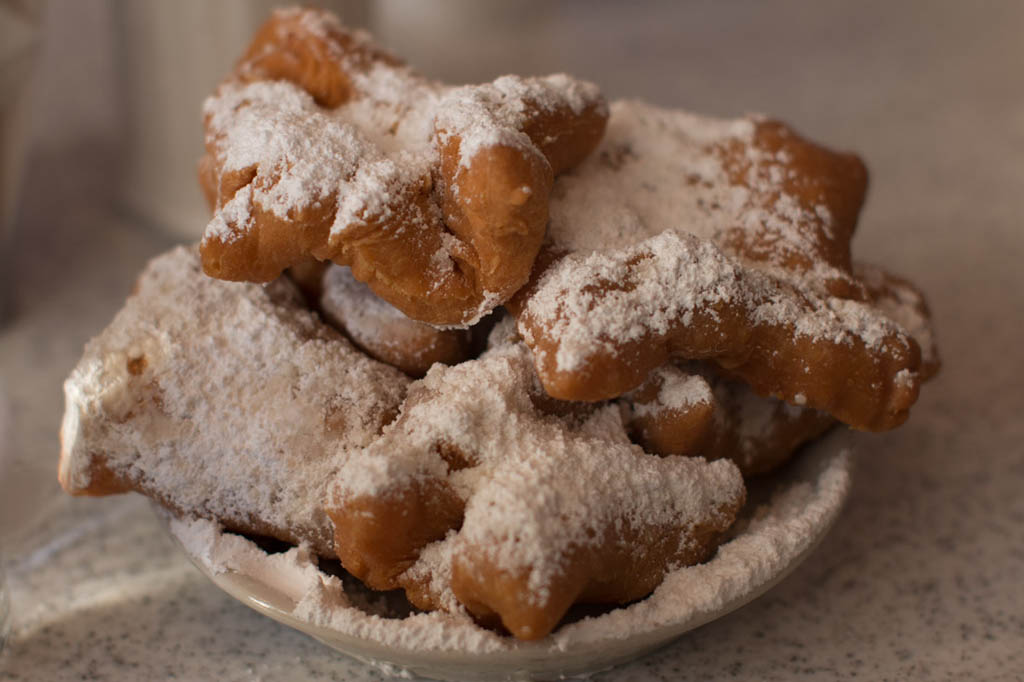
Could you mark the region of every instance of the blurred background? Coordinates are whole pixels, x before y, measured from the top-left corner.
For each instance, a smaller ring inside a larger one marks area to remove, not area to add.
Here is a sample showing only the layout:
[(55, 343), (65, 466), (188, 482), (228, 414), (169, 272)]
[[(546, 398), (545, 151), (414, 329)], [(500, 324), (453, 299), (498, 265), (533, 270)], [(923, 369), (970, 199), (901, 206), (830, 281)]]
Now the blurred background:
[[(829, 546), (788, 582), (780, 601), (762, 608), (762, 618), (786, 608), (808, 637), (816, 626), (794, 599), (850, 609), (844, 629), (815, 632), (825, 651), (799, 653), (815, 665), (848, 671), (851, 664), (826, 642), (845, 636), (883, 663), (875, 678), (924, 670), (912, 649), (888, 650), (880, 640), (914, 637), (926, 617), (933, 631), (926, 652), (945, 671), (967, 671), (980, 660), (1021, 661), (1009, 654), (1024, 650), (1024, 598), (1019, 590), (1024, 558), (1002, 545), (1024, 546), (1024, 419), (1024, 352), (1020, 343), (1024, 288), (1019, 262), (1024, 254), (1024, 2), (740, 0), (734, 1), (342, 0), (308, 3), (335, 8), (351, 24), (370, 28), (384, 45), (432, 77), (457, 83), (489, 80), (502, 73), (568, 72), (598, 83), (609, 98), (632, 97), (720, 116), (766, 111), (827, 146), (858, 151), (871, 170), (871, 189), (854, 246), (855, 255), (906, 275), (930, 295), (945, 361), (943, 373), (925, 392), (908, 426), (869, 442), (860, 485)], [(208, 219), (194, 174), (202, 147), (201, 104), (276, 2), (264, 0), (0, 0), (0, 385), (0, 547), (11, 564), (38, 535), (39, 524), (74, 504), (60, 496), (54, 478), (63, 381), (88, 338), (99, 332), (120, 306), (143, 262), (175, 242), (197, 240)], [(744, 622), (733, 619), (689, 638), (709, 675), (722, 674), (738, 637), (767, 662), (790, 655), (751, 642), (757, 605)], [(986, 595), (968, 603), (949, 597), (977, 583)], [(869, 605), (882, 592), (887, 605)], [(892, 624), (872, 635), (881, 620)]]
[[(1010, 72), (1022, 63), (1014, 41), (1022, 28), (1020, 2), (986, 3), (983, 11), (969, 3), (808, 2), (704, 1), (672, 2), (437, 0), (337, 0), (315, 3), (336, 9), (350, 24), (370, 28), (385, 45), (430, 76), (456, 83), (485, 81), (506, 72), (533, 74), (563, 71), (597, 82), (610, 97), (635, 97), (721, 116), (760, 110), (782, 118), (812, 137), (859, 151), (878, 172), (912, 170), (919, 138), (931, 145), (967, 131), (984, 105), (1010, 104), (1020, 87)], [(5, 0), (6, 22), (22, 29), (4, 43), (36, 56), (15, 59), (16, 83), (5, 86), (5, 128), (4, 147), (24, 151), (31, 139), (38, 164), (63, 155), (65, 167), (75, 163), (116, 195), (108, 197), (153, 225), (195, 237), (207, 218), (193, 174), (202, 146), (200, 103), (227, 71), (276, 2), (268, 0), (181, 0), (171, 3), (146, 0)], [(881, 134), (895, 121), (906, 123), (905, 143), (895, 148)], [(878, 176), (874, 197), (893, 184)], [(1019, 113), (1007, 108), (1008, 123), (1019, 125)]]

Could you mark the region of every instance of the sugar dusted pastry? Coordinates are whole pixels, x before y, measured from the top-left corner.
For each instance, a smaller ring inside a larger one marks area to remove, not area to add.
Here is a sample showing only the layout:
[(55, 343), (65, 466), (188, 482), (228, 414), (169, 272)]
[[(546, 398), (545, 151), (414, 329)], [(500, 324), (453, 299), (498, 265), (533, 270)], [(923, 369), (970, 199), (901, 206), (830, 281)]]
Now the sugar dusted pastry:
[(597, 143), (604, 129), (607, 108), (596, 87), (561, 75), (538, 78), (502, 77), (488, 84), (455, 88), (427, 80), (372, 44), (366, 34), (345, 29), (330, 13), (311, 9), (278, 10), (258, 34), (230, 77), (205, 104), (207, 153), (200, 165), (200, 181), (215, 212), (201, 244), (205, 272), (217, 278), (265, 282), (310, 256), (351, 266), (354, 276), (411, 317), (436, 324), (469, 325), (510, 297), (527, 279), (544, 235), (553, 176), (577, 164)]
[(65, 384), (66, 407), (61, 433), (60, 481), (65, 489), (75, 495), (102, 495), (136, 490), (180, 513), (215, 519), (229, 529), (311, 544), (321, 554), (333, 556), (333, 528), (322, 509), (328, 483), (341, 465), (340, 451), (369, 444), (397, 412), (410, 380), (397, 370), (370, 359), (310, 313), (297, 290), (283, 278), (267, 286), (219, 282), (202, 275), (197, 252), (182, 246), (154, 260), (140, 276), (136, 290), (106, 330), (91, 341)]
[(423, 380), (412, 382), (396, 369), (368, 357), (307, 309), (297, 289), (285, 278), (266, 286), (222, 282), (204, 276), (195, 251), (182, 247), (154, 260), (140, 277), (137, 289), (108, 328), (88, 345), (82, 359), (67, 381), (60, 468), (61, 484), (72, 494), (99, 495), (136, 491), (148, 495), (179, 516), (208, 518), (228, 529), (308, 545), (320, 556), (337, 556), (348, 570), (374, 588), (403, 587), (421, 608), (467, 610), (483, 619), (497, 615), (518, 638), (542, 638), (575, 602), (623, 603), (649, 594), (669, 568), (706, 559), (734, 518), (744, 498), (743, 480), (732, 462), (652, 456), (630, 443), (619, 407), (611, 404), (586, 416), (546, 414), (534, 405), (537, 383), (527, 348), (504, 329), (488, 353), (452, 367), (436, 364)]
[(615, 397), (642, 384), (650, 373), (671, 358), (712, 359), (760, 393), (823, 411), (859, 429), (882, 430), (901, 424), (917, 397), (921, 376), (921, 349), (910, 333), (880, 309), (851, 268), (849, 245), (866, 186), (866, 173), (859, 159), (813, 145), (778, 123), (758, 118), (721, 121), (633, 102), (614, 103), (608, 133), (597, 152), (558, 183), (553, 199), (547, 249), (532, 283), (512, 301), (522, 336), (532, 348), (542, 382), (551, 395), (566, 400), (597, 400)]
[[(764, 473), (783, 463), (802, 445), (818, 437), (837, 422), (826, 412), (757, 394), (751, 387), (709, 362), (692, 362), (667, 363), (651, 373), (643, 384), (620, 399), (630, 409), (632, 432), (639, 443), (652, 453), (697, 455), (711, 458), (730, 457), (745, 475)], [(864, 287), (870, 300), (880, 313), (909, 333), (921, 349), (920, 379), (925, 381), (935, 375), (940, 365), (929, 310), (922, 294), (909, 283), (875, 266), (855, 263), (853, 269), (857, 284)]]
[[(500, 649), (523, 646), (496, 633), (560, 646), (558, 628), (574, 604), (628, 605), (671, 583), (706, 605), (733, 598), (728, 581), (762, 559), (758, 544), (778, 550), (781, 529), (721, 548), (728, 576), (677, 570), (712, 559), (746, 501), (744, 476), (771, 470), (839, 420), (859, 429), (883, 430), (900, 424), (939, 362), (925, 299), (909, 283), (876, 267), (855, 263), (849, 247), (868, 181), (860, 159), (809, 143), (782, 124), (754, 116), (725, 122), (629, 101), (607, 108), (596, 86), (561, 75), (538, 78), (508, 76), (477, 86), (453, 87), (427, 80), (322, 10), (277, 10), (205, 106), (206, 146), (199, 177), (214, 213), (199, 247), (175, 249), (149, 263), (123, 310), (87, 348), (66, 383), (59, 477), (68, 493), (87, 496), (139, 491), (164, 506), (195, 556), (216, 547), (252, 566), (264, 555), (252, 536), (268, 536), (295, 546), (267, 563), (299, 569), (305, 586), (289, 592), (296, 616), (320, 624), (343, 623), (365, 639), (384, 631), (348, 602), (347, 586), (357, 579), (373, 590), (401, 590), (418, 609), (446, 612), (436, 641), (451, 622)], [(830, 502), (812, 516), (825, 524), (845, 493), (848, 479), (834, 471), (821, 484)], [(781, 506), (806, 505), (818, 492), (801, 482), (779, 498)], [(657, 628), (673, 618), (650, 600), (629, 609), (631, 622), (658, 613)], [(787, 557), (807, 550), (802, 541), (788, 544)], [(413, 626), (427, 618), (420, 612), (400, 621)]]
[[(328, 512), (335, 524), (341, 562), (371, 586), (380, 589), (405, 588), (414, 603), (429, 608), (457, 602), (479, 617), (496, 615), (515, 636), (531, 640), (550, 633), (572, 603), (627, 603), (651, 592), (670, 568), (706, 560), (742, 505), (745, 490), (738, 471), (731, 461), (651, 456), (629, 441), (618, 406), (606, 405), (584, 420), (542, 414), (529, 396), (535, 380), (528, 350), (521, 343), (499, 344), (477, 359), (452, 367), (435, 366), (423, 380), (412, 385), (399, 417), (374, 444), (353, 454), (337, 478)], [(451, 594), (435, 585), (434, 575), (451, 573)], [(417, 563), (429, 543), (442, 543), (424, 558), (429, 570)]]
[(745, 476), (768, 472), (786, 461), (799, 447), (821, 435), (837, 422), (825, 412), (788, 404), (775, 398), (760, 396), (744, 383), (725, 377), (707, 363), (690, 363), (680, 366), (668, 364), (653, 372), (645, 384), (624, 398), (631, 411), (631, 426), (637, 440), (649, 453), (697, 455), (711, 459), (728, 458), (735, 462)]
[[(709, 361), (666, 365), (653, 372), (642, 386), (618, 399), (628, 417), (628, 429), (632, 437), (650, 453), (665, 455), (671, 454), (732, 459), (745, 475), (767, 472), (784, 462), (803, 444), (815, 438), (837, 422), (828, 414), (759, 395), (743, 382), (728, 378)], [(411, 320), (374, 295), (339, 266), (329, 268), (320, 305), (327, 319), (341, 328), (369, 354), (419, 377), (435, 362), (452, 365), (468, 358), (472, 347), (467, 330), (442, 330)], [(534, 408), (543, 414), (587, 420), (600, 408), (600, 404), (563, 401), (549, 397), (532, 369), (522, 381)], [(504, 318), (491, 334), (491, 347), (514, 344), (521, 341), (510, 318)], [(454, 345), (460, 355), (456, 359), (445, 355)]]
[(422, 377), (434, 363), (456, 364), (470, 357), (474, 349), (474, 338), (471, 330), (457, 329), (440, 329), (412, 319), (376, 295), (364, 284), (355, 279), (348, 268), (332, 265), (323, 274), (319, 306), (324, 318), (344, 331), (355, 344), (371, 356), (393, 366), (414, 377)]

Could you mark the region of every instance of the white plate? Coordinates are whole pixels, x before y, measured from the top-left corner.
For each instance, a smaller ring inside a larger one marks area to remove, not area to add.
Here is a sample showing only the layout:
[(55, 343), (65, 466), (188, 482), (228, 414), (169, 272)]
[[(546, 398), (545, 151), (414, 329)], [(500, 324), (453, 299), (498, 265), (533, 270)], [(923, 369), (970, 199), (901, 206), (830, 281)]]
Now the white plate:
[[(394, 674), (405, 672), (436, 679), (515, 680), (584, 676), (604, 670), (658, 648), (684, 633), (734, 610), (761, 595), (792, 571), (827, 533), (847, 497), (852, 472), (845, 431), (835, 431), (804, 452), (779, 474), (754, 482), (749, 492), (748, 514), (738, 522), (734, 536), (721, 546), (711, 562), (671, 572), (651, 597), (632, 605), (566, 624), (541, 641), (521, 642), (486, 631), (468, 621), (441, 613), (419, 614), (405, 618), (388, 618), (350, 606), (338, 606), (344, 616), (329, 623), (296, 608), (310, 588), (310, 576), (325, 578), (311, 563), (296, 565), (294, 549), (288, 562), (264, 552), (242, 537), (217, 531), (210, 522), (168, 520), (171, 531), (193, 562), (221, 589), (257, 611), (309, 635), (343, 653)], [(350, 581), (346, 581), (344, 602), (367, 603)]]

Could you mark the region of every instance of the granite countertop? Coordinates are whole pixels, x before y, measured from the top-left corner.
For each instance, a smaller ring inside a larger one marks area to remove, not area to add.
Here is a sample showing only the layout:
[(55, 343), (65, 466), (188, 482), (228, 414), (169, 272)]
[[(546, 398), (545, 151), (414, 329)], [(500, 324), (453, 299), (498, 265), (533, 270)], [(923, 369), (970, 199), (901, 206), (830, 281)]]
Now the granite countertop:
[[(558, 32), (571, 29), (606, 47), (558, 44), (532, 51), (530, 70), (563, 68), (600, 82), (607, 91), (725, 115), (758, 108), (778, 114), (811, 137), (860, 152), (872, 170), (872, 190), (854, 246), (856, 255), (906, 275), (929, 294), (944, 362), (943, 372), (925, 390), (907, 425), (890, 433), (858, 436), (854, 485), (846, 509), (820, 547), (784, 581), (756, 601), (650, 656), (595, 678), (614, 682), (692, 679), (1021, 680), (1024, 674), (1024, 348), (1019, 335), (1024, 312), (1024, 89), (1019, 85), (1024, 59), (1019, 36), (1024, 3), (990, 3), (983, 14), (967, 3), (827, 3), (807, 12), (803, 3), (652, 5), (641, 18), (596, 2), (587, 13), (574, 3), (547, 20)], [(13, 317), (0, 326), (0, 541), (14, 607), (12, 636), (0, 658), (0, 680), (372, 680), (386, 677), (250, 610), (214, 587), (182, 556), (142, 498), (67, 499), (54, 482), (62, 380), (78, 358), (83, 343), (114, 315), (144, 262), (175, 240), (119, 210), (117, 120), (74, 137), (39, 138), (30, 161), (18, 226), (8, 248)], [(491, 66), (474, 63), (436, 67), (471, 80)]]

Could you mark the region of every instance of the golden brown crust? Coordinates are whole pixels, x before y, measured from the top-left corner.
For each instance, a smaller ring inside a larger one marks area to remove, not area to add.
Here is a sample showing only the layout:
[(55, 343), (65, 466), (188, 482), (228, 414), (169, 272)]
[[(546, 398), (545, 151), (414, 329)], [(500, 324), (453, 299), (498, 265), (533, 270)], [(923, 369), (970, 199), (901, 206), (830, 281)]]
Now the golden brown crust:
[(436, 363), (453, 365), (470, 358), (475, 350), (474, 330), (456, 329), (440, 329), (412, 319), (379, 298), (363, 284), (354, 279), (348, 269), (340, 266), (332, 266), (320, 277), (319, 309), (326, 320), (346, 333), (355, 345), (372, 357), (397, 368), (413, 377), (421, 377)]
[(721, 421), (722, 406), (716, 401), (703, 377), (694, 374), (692, 380), (700, 383), (703, 390), (695, 399), (674, 404), (661, 400), (661, 394), (667, 381), (671, 379), (691, 379), (686, 372), (670, 365), (653, 374), (639, 387), (622, 398), (630, 406), (631, 418), (630, 424), (633, 437), (646, 451), (661, 455), (709, 456), (705, 454), (711, 444), (716, 441), (717, 426)]
[[(309, 21), (316, 11), (304, 10), (277, 13), (259, 29), (235, 69), (236, 76), (246, 82), (262, 80), (284, 80), (294, 82), (311, 94), (320, 107), (331, 109), (340, 106), (360, 94), (347, 71), (365, 72), (376, 62), (398, 67), (402, 61), (341, 27), (337, 22), (316, 22), (316, 32)], [(339, 53), (345, 55), (345, 68), (338, 59)]]
[[(765, 473), (784, 463), (797, 448), (821, 435), (835, 424), (835, 419), (825, 412), (789, 404), (773, 398), (758, 396), (749, 386), (726, 370), (709, 363), (690, 363), (665, 366), (650, 374), (645, 383), (624, 398), (632, 410), (632, 426), (635, 438), (648, 451), (660, 454), (683, 454), (713, 458), (730, 457), (746, 476)], [(858, 264), (853, 269), (855, 281), (870, 303), (905, 329), (921, 348), (920, 381), (927, 381), (937, 373), (941, 364), (933, 337), (930, 312), (923, 296), (910, 282), (875, 266)], [(667, 405), (660, 395), (666, 382), (680, 382), (686, 379), (706, 381), (706, 393), (697, 400), (685, 404)]]
[[(777, 235), (767, 225), (756, 231), (737, 226), (725, 228), (720, 242), (745, 259), (757, 262), (771, 262), (793, 272), (806, 272), (823, 263), (847, 275), (852, 274), (850, 244), (867, 191), (868, 173), (863, 161), (857, 155), (833, 151), (810, 142), (779, 121), (765, 120), (756, 124), (752, 146), (767, 154), (785, 160), (783, 173), (777, 183), (777, 191), (758, 193), (756, 202), (767, 211), (783, 194), (805, 207), (825, 207), (831, 219), (827, 224), (822, 220), (800, 221), (793, 226), (801, 231), (806, 250), (782, 249)], [(750, 173), (763, 172), (748, 157), (745, 146), (735, 141), (717, 148), (732, 185), (741, 186), (749, 183)], [(826, 286), (834, 296), (861, 298), (857, 284), (848, 279), (836, 277), (826, 280)]]
[[(889, 329), (872, 348), (854, 334), (838, 338), (800, 334), (795, 323), (765, 322), (758, 309), (770, 302), (768, 298), (754, 296), (709, 304), (671, 322), (664, 333), (656, 333), (594, 349), (584, 366), (562, 371), (557, 363), (562, 338), (557, 329), (524, 313), (532, 290), (527, 286), (508, 306), (518, 316), (520, 328), (534, 351), (538, 373), (547, 393), (561, 400), (599, 401), (616, 397), (641, 385), (652, 371), (674, 358), (712, 359), (751, 385), (759, 394), (805, 404), (828, 413), (858, 429), (878, 431), (892, 428), (904, 422), (919, 392), (920, 351), (914, 339), (898, 328)], [(825, 304), (808, 298), (781, 280), (770, 280), (770, 296), (783, 298), (807, 317), (820, 314)], [(597, 298), (629, 290), (632, 282), (596, 279), (587, 289)], [(626, 274), (631, 280), (643, 275), (643, 258), (627, 266)], [(743, 290), (747, 274), (738, 271), (733, 284)]]
[(744, 501), (742, 497), (717, 509), (710, 520), (687, 529), (687, 541), (681, 543), (678, 528), (632, 527), (627, 519), (606, 529), (602, 541), (583, 547), (575, 547), (566, 555), (563, 571), (550, 588), (550, 596), (545, 603), (539, 603), (531, 586), (530, 571), (510, 571), (497, 564), (485, 548), (473, 548), (457, 557), (452, 568), (452, 588), (461, 603), (477, 618), (486, 619), (496, 616), (510, 633), (518, 639), (533, 640), (542, 638), (554, 630), (572, 604), (599, 604), (622, 605), (647, 596), (660, 584), (670, 567), (689, 566), (708, 560), (717, 548), (722, 534), (731, 524)]
[(354, 457), (340, 473), (326, 510), (335, 525), (338, 553), (345, 568), (377, 589), (404, 588), (411, 602), (422, 608), (457, 608), (458, 603), (484, 622), (499, 620), (518, 638), (536, 639), (552, 631), (572, 603), (625, 603), (650, 593), (670, 568), (707, 559), (743, 502), (744, 492), (737, 468), (725, 462), (711, 463), (681, 457), (655, 458), (629, 443), (619, 409), (613, 405), (588, 415), (558, 417), (539, 411), (532, 398), (534, 376), (524, 345), (514, 342), (492, 346), (481, 358), (450, 368), (437, 368), (412, 387), (401, 414), (372, 447)]
[(461, 523), (464, 504), (445, 482), (433, 480), (408, 486), (398, 494), (355, 498), (342, 505), (329, 507), (327, 512), (335, 527), (334, 546), (340, 560), (347, 570), (373, 589), (388, 590), (406, 586), (400, 578), (418, 558), (421, 548), (444, 537), (448, 531)]
[[(628, 248), (588, 254), (553, 243), (539, 256), (530, 282), (507, 304), (534, 353), (539, 376), (549, 395), (564, 400), (598, 401), (613, 398), (640, 386), (652, 372), (672, 359), (713, 360), (761, 394), (821, 410), (860, 430), (885, 430), (902, 424), (918, 394), (922, 368), (920, 346), (905, 329), (889, 321), (851, 265), (849, 245), (867, 186), (866, 170), (857, 156), (833, 152), (801, 138), (780, 122), (759, 120), (753, 126), (752, 138), (732, 137), (694, 152), (721, 165), (722, 178), (678, 177), (676, 192), (739, 190), (746, 198), (738, 222), (718, 203), (701, 208), (719, 225), (711, 238), (687, 233), (685, 227), (665, 226), (670, 231)], [(598, 179), (634, 161), (630, 147), (623, 147), (619, 161), (609, 158), (608, 170), (594, 169), (599, 160), (616, 149), (613, 142), (581, 170)], [(641, 307), (658, 321), (650, 324), (641, 318), (620, 337), (608, 330), (622, 327), (618, 319)], [(572, 339), (583, 338), (584, 359), (563, 362)], [(652, 280), (662, 287), (658, 304), (650, 304)], [(622, 308), (619, 315), (607, 313), (613, 304)]]
[[(836, 424), (835, 419), (820, 411), (791, 405), (776, 399), (758, 396), (750, 387), (707, 364), (690, 363), (679, 367), (667, 366), (654, 373), (643, 386), (627, 396), (632, 415), (631, 423), (634, 437), (648, 452), (664, 455), (702, 456), (710, 460), (730, 458), (745, 476), (767, 473), (787, 461), (799, 447), (816, 438)], [(703, 385), (698, 399), (674, 405), (662, 398), (665, 383), (687, 381)]]
[[(435, 324), (465, 324), (502, 302), (526, 282), (543, 237), (552, 175), (578, 162), (596, 145), (603, 132), (607, 114), (602, 100), (595, 98), (580, 107), (576, 101), (544, 102), (523, 95), (520, 133), (526, 133), (532, 144), (490, 143), (467, 159), (459, 152), (465, 130), (434, 128), (436, 155), (434, 169), (390, 192), (378, 210), (365, 210), (348, 226), (333, 226), (340, 205), (337, 191), (281, 215), (252, 200), (246, 208), (247, 219), (203, 240), (202, 251), (206, 274), (228, 280), (267, 281), (308, 255), (350, 266), (355, 276), (411, 317)], [(276, 14), (259, 33), (228, 83), (283, 79), (303, 87), (324, 110), (338, 110), (355, 100), (375, 97), (358, 86), (356, 76), (377, 67), (399, 68), (399, 62), (321, 13), (311, 10)], [(268, 191), (281, 179), (272, 171), (256, 167), (225, 169), (222, 136), (208, 128), (207, 155), (200, 165), (200, 183), (216, 209), (222, 209), (243, 188)], [(452, 258), (452, 267), (439, 275), (436, 260), (440, 252)]]

